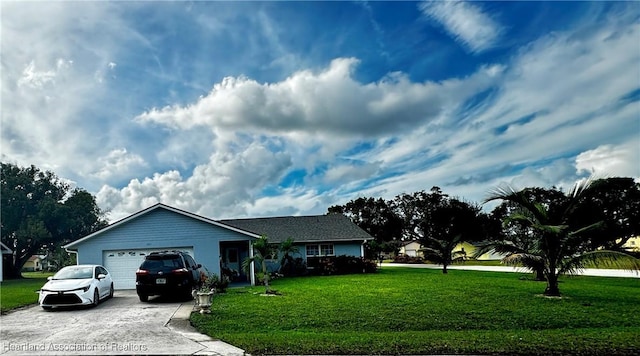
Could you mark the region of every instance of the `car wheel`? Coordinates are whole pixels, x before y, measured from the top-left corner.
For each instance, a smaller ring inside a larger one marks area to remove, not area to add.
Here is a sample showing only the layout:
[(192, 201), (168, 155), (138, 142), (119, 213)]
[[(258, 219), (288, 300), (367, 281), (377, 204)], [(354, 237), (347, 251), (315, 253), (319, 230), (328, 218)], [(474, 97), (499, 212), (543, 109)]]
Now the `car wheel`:
[(42, 309), (46, 310), (44, 311), (48, 311), (52, 310), (52, 307), (50, 306), (42, 306)]
[(110, 291), (109, 298), (113, 298), (114, 294), (114, 287), (113, 282), (110, 287)]
[(99, 304), (100, 300), (98, 288), (97, 287), (94, 291), (93, 302), (93, 306), (97, 306)]
[(148, 295), (142, 294), (138, 294), (139, 298), (140, 301), (143, 302), (147, 302), (148, 300)]

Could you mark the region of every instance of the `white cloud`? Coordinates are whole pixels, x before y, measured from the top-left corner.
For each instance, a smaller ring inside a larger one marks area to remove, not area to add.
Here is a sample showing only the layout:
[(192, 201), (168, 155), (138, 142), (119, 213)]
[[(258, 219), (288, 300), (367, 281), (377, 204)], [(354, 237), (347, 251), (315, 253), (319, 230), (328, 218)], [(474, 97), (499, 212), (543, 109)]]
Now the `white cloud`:
[(121, 189), (105, 186), (97, 193), (97, 200), (101, 207), (112, 212), (111, 220), (129, 214), (158, 202), (164, 203), (207, 216), (218, 217), (237, 217), (246, 215), (246, 208), (260, 196), (265, 187), (276, 184), (290, 166), (290, 157), (285, 153), (270, 152), (263, 144), (251, 143), (235, 150), (228, 148), (223, 152), (218, 151), (212, 154), (208, 163), (195, 167), (191, 176), (185, 179), (176, 171), (171, 171), (161, 174), (157, 173), (151, 178), (146, 178), (141, 181), (137, 179), (131, 180), (127, 186)]
[(332, 61), (329, 67), (321, 72), (303, 71), (297, 72), (281, 82), (261, 84), (254, 80), (242, 77), (228, 77), (214, 86), (210, 93), (193, 104), (184, 107), (174, 106), (151, 110), (138, 116), (137, 120), (143, 123), (159, 123), (174, 128), (187, 129), (196, 126), (207, 126), (219, 129), (235, 130), (286, 135), (293, 133), (372, 136), (405, 132), (437, 118), (445, 107), (460, 102), (495, 83), (499, 79), (500, 66), (483, 67), (470, 77), (461, 79), (455, 78), (438, 83), (431, 82), (414, 83), (401, 73), (393, 73), (378, 82), (365, 84), (355, 81), (352, 75), (358, 60), (351, 58), (339, 58)]
[(500, 37), (502, 30), (501, 26), (497, 23), (486, 13), (481, 8), (479, 3), (472, 3), (461, 1), (423, 1), (418, 6), (423, 14), (439, 23), (455, 40), (459, 42), (470, 51), (476, 53), (484, 51), (494, 46)]
[(99, 167), (97, 171), (91, 174), (104, 181), (114, 178), (119, 179), (132, 175), (133, 171), (141, 168), (147, 165), (143, 158), (136, 154), (130, 154), (124, 147), (119, 149), (115, 149), (109, 152), (106, 156), (98, 158), (97, 163)]
[(578, 172), (587, 172), (599, 176), (613, 176), (611, 175), (630, 177), (640, 179), (640, 140), (636, 139), (623, 144), (617, 145), (601, 145), (594, 149), (583, 152), (578, 155), (575, 160), (575, 166)]
[(379, 170), (379, 164), (373, 163), (367, 163), (365, 164), (343, 164), (332, 167), (327, 170), (324, 175), (324, 180), (329, 184), (333, 183), (352, 182), (373, 177)]
[(19, 87), (26, 86), (36, 89), (41, 88), (46, 84), (53, 81), (56, 75), (56, 72), (52, 70), (44, 71), (36, 71), (34, 61), (31, 61), (26, 67), (23, 72), (22, 77), (18, 79), (17, 84)]

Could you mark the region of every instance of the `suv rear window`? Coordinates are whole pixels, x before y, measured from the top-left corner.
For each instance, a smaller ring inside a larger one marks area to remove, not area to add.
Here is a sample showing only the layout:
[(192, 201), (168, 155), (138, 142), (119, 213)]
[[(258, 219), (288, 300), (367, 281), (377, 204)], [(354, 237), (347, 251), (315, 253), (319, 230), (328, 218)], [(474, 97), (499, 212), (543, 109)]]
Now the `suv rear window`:
[(182, 268), (184, 267), (182, 259), (179, 255), (161, 255), (157, 256), (149, 255), (142, 264), (140, 268), (151, 272), (160, 271), (170, 271), (176, 269)]

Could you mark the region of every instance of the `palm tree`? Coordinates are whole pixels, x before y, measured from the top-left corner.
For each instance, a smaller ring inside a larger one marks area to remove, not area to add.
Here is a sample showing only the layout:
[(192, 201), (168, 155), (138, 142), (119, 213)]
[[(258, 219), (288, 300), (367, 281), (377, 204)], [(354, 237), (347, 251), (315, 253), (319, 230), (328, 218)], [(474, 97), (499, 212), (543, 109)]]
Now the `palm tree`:
[(424, 259), (443, 266), (442, 273), (447, 275), (448, 271), (447, 267), (455, 262), (463, 261), (467, 254), (463, 250), (455, 251), (454, 250), (457, 245), (462, 242), (462, 234), (457, 234), (448, 239), (432, 239), (434, 238), (420, 240), (423, 246), (420, 250), (424, 255)]
[(296, 254), (300, 251), (294, 244), (293, 238), (288, 238), (279, 245), (279, 251), (282, 255), (280, 263), (280, 267), (279, 271), (284, 274), (283, 272), (288, 268), (290, 273), (292, 272), (293, 264), (293, 259), (292, 255)]
[(256, 239), (253, 244), (253, 257), (247, 257), (242, 263), (242, 267), (248, 274), (254, 262), (260, 265), (261, 267), (263, 278), (263, 283), (266, 289), (266, 294), (271, 294), (275, 292), (271, 290), (269, 283), (269, 273), (266, 260), (271, 256), (277, 254), (277, 249), (271, 244), (269, 244), (267, 236), (262, 236)]
[(507, 185), (496, 188), (485, 201), (502, 200), (514, 203), (518, 207), (505, 219), (506, 223), (513, 222), (532, 230), (530, 243), (526, 247), (503, 241), (486, 244), (490, 247), (484, 250), (507, 253), (504, 262), (510, 264), (520, 263), (525, 266), (531, 267), (537, 265), (541, 267), (548, 284), (544, 292), (544, 296), (560, 296), (558, 281), (559, 275), (575, 273), (589, 265), (600, 266), (604, 265), (633, 270), (640, 270), (640, 260), (622, 252), (606, 250), (589, 250), (587, 241), (581, 236), (584, 233), (601, 227), (601, 222), (594, 222), (585, 226), (574, 226), (572, 215), (582, 198), (592, 190), (592, 178), (578, 183), (565, 195), (552, 201), (541, 201), (533, 195), (527, 193), (527, 189), (518, 191)]

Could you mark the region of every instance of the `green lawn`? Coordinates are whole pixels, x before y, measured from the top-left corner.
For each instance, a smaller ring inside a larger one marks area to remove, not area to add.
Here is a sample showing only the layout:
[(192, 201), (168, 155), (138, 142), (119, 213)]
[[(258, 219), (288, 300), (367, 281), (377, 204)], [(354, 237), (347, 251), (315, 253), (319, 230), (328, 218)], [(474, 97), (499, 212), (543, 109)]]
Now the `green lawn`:
[(201, 331), (242, 348), (252, 354), (500, 354), (640, 354), (640, 279), (584, 277), (564, 278), (560, 286), (564, 299), (552, 299), (539, 296), (545, 288), (545, 283), (519, 279), (520, 274), (452, 270), (445, 276), (440, 270), (395, 268), (387, 268), (376, 274), (280, 279), (273, 282), (274, 286), (283, 296), (265, 297), (259, 295), (263, 288), (255, 287), (231, 289), (225, 294), (215, 297), (211, 315), (192, 314), (192, 323)]
[(25, 278), (18, 280), (5, 280), (0, 285), (0, 308), (3, 313), (9, 310), (19, 307), (32, 304), (37, 303), (38, 297), (37, 291), (46, 283), (46, 278), (52, 275), (52, 273), (31, 272), (22, 273)]

